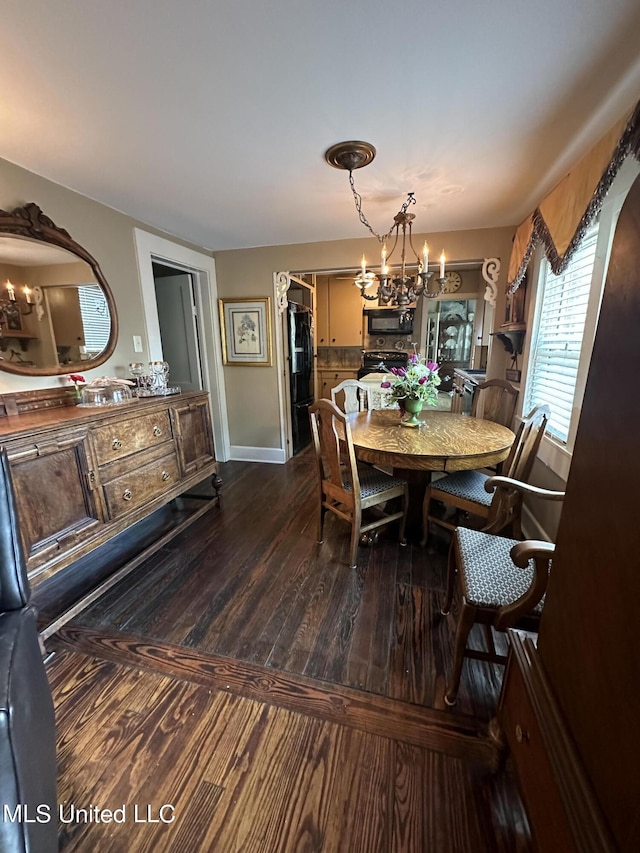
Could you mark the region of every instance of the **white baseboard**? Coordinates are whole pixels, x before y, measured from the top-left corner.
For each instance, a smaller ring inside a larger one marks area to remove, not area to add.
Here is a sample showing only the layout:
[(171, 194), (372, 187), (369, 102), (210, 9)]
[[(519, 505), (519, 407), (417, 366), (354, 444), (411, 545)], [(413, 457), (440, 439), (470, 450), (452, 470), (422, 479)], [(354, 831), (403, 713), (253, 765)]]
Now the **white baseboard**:
[(268, 463), (285, 464), (285, 451), (280, 448), (250, 447), (244, 446), (232, 446), (230, 448), (230, 459), (234, 461), (264, 462)]
[(521, 523), (524, 537), (527, 539), (541, 540), (549, 542), (553, 541), (546, 531), (527, 507), (523, 505), (522, 512)]

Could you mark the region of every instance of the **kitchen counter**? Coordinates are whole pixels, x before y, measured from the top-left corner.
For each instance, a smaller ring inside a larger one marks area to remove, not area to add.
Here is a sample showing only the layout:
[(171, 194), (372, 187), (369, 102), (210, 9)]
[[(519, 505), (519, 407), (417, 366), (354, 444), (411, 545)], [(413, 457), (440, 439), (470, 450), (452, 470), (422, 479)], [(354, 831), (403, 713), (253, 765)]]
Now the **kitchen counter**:
[(455, 368), (455, 373), (459, 375), (463, 379), (477, 385), (486, 381), (486, 369), (471, 369)]

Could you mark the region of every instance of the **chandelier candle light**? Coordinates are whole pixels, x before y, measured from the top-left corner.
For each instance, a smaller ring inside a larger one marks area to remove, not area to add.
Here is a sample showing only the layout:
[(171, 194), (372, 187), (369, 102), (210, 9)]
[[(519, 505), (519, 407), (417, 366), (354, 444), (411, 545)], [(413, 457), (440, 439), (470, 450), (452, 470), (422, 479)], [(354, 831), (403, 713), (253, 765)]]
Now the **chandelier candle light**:
[[(388, 232), (382, 236), (375, 232), (362, 211), (362, 198), (355, 188), (353, 171), (369, 164), (374, 158), (377, 150), (369, 143), (356, 141), (335, 144), (325, 152), (325, 159), (332, 166), (349, 172), (349, 181), (360, 220), (382, 245), (380, 273), (376, 273), (367, 270), (366, 257), (362, 255), (360, 272), (353, 283), (360, 288), (363, 299), (378, 300), (379, 305), (390, 305), (404, 309), (421, 296), (432, 298), (442, 294), (446, 282), (445, 273), (445, 256), (443, 251), (440, 257), (439, 277), (433, 280), (439, 285), (435, 289), (430, 282), (435, 273), (428, 270), (429, 250), (425, 240), (421, 259), (412, 244), (412, 225), (415, 215), (407, 211), (416, 201), (414, 193), (410, 192), (400, 210), (394, 218), (394, 223)], [(389, 262), (398, 244), (401, 232), (400, 268), (399, 275), (392, 277)], [(418, 271), (415, 276), (407, 275), (407, 237), (409, 247), (416, 259)], [(391, 252), (387, 251), (386, 241), (396, 232)], [(376, 294), (365, 293), (377, 280), (379, 289)]]
[(24, 299), (19, 299), (16, 293), (15, 287), (11, 281), (7, 278), (6, 285), (6, 295), (0, 295), (0, 321), (9, 328), (19, 328), (13, 321), (21, 316), (32, 314), (34, 301), (32, 291), (28, 286), (24, 286), (23, 291)]

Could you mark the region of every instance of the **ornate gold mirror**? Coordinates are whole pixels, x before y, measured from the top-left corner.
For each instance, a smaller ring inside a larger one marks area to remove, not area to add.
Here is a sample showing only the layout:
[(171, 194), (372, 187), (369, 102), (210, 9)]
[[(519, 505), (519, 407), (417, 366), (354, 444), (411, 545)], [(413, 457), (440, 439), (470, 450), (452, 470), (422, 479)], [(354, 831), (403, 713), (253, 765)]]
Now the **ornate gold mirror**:
[(0, 210), (0, 370), (26, 375), (55, 375), (88, 370), (101, 364), (112, 355), (117, 340), (118, 324), (113, 296), (96, 260), (64, 230), (58, 227), (33, 202), (9, 212)]

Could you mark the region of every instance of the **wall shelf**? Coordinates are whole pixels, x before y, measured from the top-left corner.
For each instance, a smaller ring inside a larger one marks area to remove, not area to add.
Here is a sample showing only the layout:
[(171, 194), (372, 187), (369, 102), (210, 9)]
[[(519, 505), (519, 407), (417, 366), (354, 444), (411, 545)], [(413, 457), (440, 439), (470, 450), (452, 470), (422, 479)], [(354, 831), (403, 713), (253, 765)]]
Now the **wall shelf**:
[(514, 356), (521, 355), (523, 348), (523, 344), (526, 331), (526, 326), (522, 322), (502, 325), (499, 330), (491, 334), (499, 339), (507, 352)]
[(36, 336), (24, 332), (2, 329), (0, 332), (0, 350), (5, 353), (9, 347), (7, 342), (11, 340), (16, 340), (20, 345), (21, 350), (25, 353), (28, 349), (30, 341), (36, 340)]

